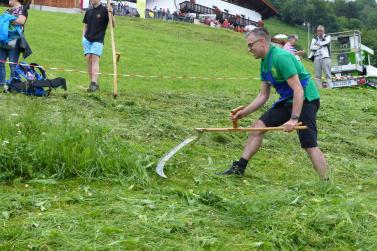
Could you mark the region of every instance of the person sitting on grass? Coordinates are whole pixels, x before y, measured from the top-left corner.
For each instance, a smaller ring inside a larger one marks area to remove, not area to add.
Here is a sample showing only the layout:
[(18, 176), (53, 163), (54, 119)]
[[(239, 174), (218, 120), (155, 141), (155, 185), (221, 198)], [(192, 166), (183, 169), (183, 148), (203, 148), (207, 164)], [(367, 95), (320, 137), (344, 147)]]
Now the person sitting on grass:
[[(83, 32), (82, 45), (83, 43), (84, 54), (87, 59), (89, 77), (91, 81), (87, 90), (89, 92), (94, 92), (99, 90), (98, 80), (99, 68), (99, 61), (103, 51), (105, 33), (108, 25), (109, 19), (109, 13), (112, 13), (112, 7), (107, 8), (103, 6), (100, 0), (90, 0), (92, 8), (88, 10), (85, 14), (83, 21), (84, 25)], [(111, 15), (112, 19), (114, 26), (114, 20), (113, 15)]]

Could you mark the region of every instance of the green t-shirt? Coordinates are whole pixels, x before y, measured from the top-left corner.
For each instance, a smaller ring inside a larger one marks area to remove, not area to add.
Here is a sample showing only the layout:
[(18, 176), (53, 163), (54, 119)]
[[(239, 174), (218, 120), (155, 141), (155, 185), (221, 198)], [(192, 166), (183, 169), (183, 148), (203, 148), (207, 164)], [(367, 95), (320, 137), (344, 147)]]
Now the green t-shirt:
[(263, 82), (262, 72), (267, 72), (268, 68), (270, 53), (272, 63), (271, 72), (273, 77), (277, 83), (282, 83), (287, 81), (287, 79), (297, 74), (300, 80), (302, 80), (310, 78), (309, 82), (304, 89), (304, 97), (309, 101), (321, 98), (320, 97), (318, 90), (314, 82), (311, 77), (310, 73), (304, 68), (303, 64), (299, 61), (289, 52), (277, 47), (271, 45), (269, 50), (265, 58), (261, 60), (260, 71), (261, 69), (261, 79)]

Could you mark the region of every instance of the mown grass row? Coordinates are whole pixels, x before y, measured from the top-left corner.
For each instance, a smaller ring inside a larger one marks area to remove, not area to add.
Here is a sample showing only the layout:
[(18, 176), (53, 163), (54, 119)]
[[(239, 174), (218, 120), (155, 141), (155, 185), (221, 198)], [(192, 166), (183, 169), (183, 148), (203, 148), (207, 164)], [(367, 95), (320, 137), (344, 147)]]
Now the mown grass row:
[[(259, 81), (180, 80), (123, 78), (119, 81), (120, 95), (115, 101), (112, 97), (112, 78), (101, 74), (101, 92), (94, 95), (86, 95), (87, 75), (48, 70), (49, 76), (65, 76), (69, 84), (68, 98), (64, 99), (59, 91), (53, 92), (50, 98), (33, 98), (20, 95), (0, 95), (0, 152), (2, 157), (0, 161), (0, 249), (11, 250), (122, 250), (126, 249), (161, 250), (375, 250), (377, 216), (376, 197), (377, 179), (376, 162), (377, 130), (375, 101), (376, 91), (371, 89), (321, 90), (321, 108), (318, 114), (319, 143), (329, 162), (332, 182), (326, 183), (319, 181), (295, 134), (267, 133), (261, 150), (250, 163), (245, 177), (219, 177), (215, 173), (228, 167), (233, 160), (238, 159), (248, 134), (204, 134), (199, 141), (178, 153), (166, 166), (167, 181), (155, 175), (154, 168), (159, 158), (179, 142), (194, 133), (196, 127), (230, 127), (229, 112), (232, 108), (246, 104), (258, 93)], [(247, 54), (242, 35), (234, 33), (186, 24), (124, 18), (117, 20), (116, 35), (122, 56), (119, 67), (122, 73), (138, 73), (143, 75), (258, 76), (258, 63)], [(81, 16), (32, 11), (26, 32), (35, 50), (31, 60), (44, 65), (86, 69), (80, 46)], [(104, 72), (111, 72), (110, 45), (107, 39), (101, 65)], [(271, 100), (262, 110), (240, 121), (240, 126), (247, 126), (261, 115), (277, 96), (272, 95)], [(273, 29), (280, 32), (287, 27), (273, 21)], [(35, 30), (45, 28), (45, 40)]]

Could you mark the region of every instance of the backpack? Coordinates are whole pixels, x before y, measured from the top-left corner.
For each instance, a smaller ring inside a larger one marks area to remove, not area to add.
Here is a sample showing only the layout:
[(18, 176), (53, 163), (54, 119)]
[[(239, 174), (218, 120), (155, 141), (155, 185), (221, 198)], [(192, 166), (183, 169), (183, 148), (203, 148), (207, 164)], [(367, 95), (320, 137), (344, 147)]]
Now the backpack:
[(35, 63), (26, 64), (26, 62), (22, 62), (16, 65), (15, 74), (16, 76), (12, 78), (8, 81), (8, 91), (11, 92), (22, 93), (26, 95), (33, 96), (49, 96), (52, 89), (57, 87), (61, 87), (66, 91), (66, 80), (63, 78), (56, 78), (51, 80), (47, 78), (46, 72), (42, 67)]

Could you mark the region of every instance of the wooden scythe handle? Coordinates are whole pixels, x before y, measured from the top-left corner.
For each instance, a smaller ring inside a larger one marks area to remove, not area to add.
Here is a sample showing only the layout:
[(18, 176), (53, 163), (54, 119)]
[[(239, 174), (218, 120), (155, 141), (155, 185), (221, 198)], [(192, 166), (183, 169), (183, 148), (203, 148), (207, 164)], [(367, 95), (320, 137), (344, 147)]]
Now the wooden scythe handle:
[[(283, 131), (284, 129), (285, 128), (281, 126), (279, 127), (274, 127), (256, 128), (197, 128), (195, 129), (199, 132), (244, 132), (263, 131), (261, 132), (268, 131)], [(294, 130), (302, 130), (307, 129), (307, 126), (299, 126), (299, 125), (294, 127)]]
[[(244, 108), (244, 106), (240, 106), (232, 110), (231, 111), (231, 115), (235, 115), (236, 113)], [(238, 120), (234, 120), (236, 121), (232, 121), (233, 125), (233, 128), (238, 128)]]
[[(114, 94), (114, 98), (116, 98), (118, 94), (118, 90), (117, 75), (117, 65), (116, 52), (115, 41), (114, 32), (113, 21), (112, 16), (113, 16), (112, 12), (109, 11), (109, 20), (111, 37), (112, 47), (113, 68), (114, 74), (114, 80), (113, 85), (114, 91), (113, 96)], [(108, 0), (107, 3), (108, 7), (112, 6), (111, 5), (111, 0)]]

